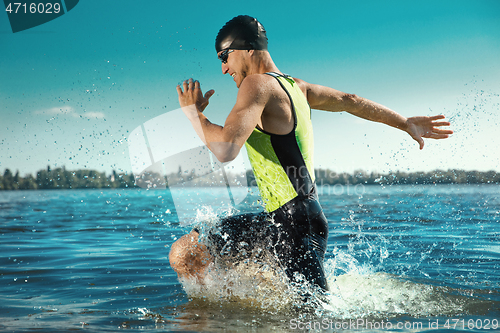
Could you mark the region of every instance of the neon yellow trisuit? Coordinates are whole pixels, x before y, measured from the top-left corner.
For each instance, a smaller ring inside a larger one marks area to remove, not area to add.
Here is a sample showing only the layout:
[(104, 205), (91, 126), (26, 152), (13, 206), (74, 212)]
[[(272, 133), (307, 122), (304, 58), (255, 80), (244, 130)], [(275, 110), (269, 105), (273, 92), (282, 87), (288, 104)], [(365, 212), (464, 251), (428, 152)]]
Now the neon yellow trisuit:
[(314, 181), (313, 151), (314, 147), (310, 108), (306, 98), (301, 90), (291, 77), (287, 77), (272, 73), (268, 73), (276, 78), (288, 95), (291, 101), (294, 120), (294, 126), (292, 131), (285, 135), (278, 135), (269, 133), (256, 127), (246, 143), (248, 154), (260, 193), (267, 211), (272, 212), (296, 197), (300, 194), (308, 194)]

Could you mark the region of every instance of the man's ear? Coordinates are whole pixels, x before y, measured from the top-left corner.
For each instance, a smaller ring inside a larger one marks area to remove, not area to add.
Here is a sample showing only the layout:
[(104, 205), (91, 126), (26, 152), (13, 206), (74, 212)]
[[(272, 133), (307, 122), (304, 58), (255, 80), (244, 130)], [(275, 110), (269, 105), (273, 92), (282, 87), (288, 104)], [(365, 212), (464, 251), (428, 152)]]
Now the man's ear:
[(250, 56), (252, 56), (254, 54), (254, 50), (246, 50), (248, 51)]

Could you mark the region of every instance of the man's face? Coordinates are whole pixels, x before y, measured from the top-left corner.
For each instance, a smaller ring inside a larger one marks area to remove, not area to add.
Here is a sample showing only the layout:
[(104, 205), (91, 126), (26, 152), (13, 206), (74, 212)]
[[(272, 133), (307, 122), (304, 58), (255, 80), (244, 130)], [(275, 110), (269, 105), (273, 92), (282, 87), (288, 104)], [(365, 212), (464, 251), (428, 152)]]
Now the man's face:
[(222, 73), (231, 75), (237, 86), (239, 88), (243, 80), (248, 74), (248, 57), (249, 52), (246, 50), (230, 50), (224, 50), (219, 52), (218, 55), (222, 62)]

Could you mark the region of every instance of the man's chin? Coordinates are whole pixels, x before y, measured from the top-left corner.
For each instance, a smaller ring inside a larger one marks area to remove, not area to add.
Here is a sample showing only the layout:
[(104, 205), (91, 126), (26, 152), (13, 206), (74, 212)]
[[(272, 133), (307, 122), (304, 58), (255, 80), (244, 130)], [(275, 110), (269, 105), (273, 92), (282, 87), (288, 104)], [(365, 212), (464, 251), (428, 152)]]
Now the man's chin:
[(236, 80), (235, 78), (235, 83), (238, 89), (240, 87), (242, 82), (244, 79), (244, 78), (241, 80)]

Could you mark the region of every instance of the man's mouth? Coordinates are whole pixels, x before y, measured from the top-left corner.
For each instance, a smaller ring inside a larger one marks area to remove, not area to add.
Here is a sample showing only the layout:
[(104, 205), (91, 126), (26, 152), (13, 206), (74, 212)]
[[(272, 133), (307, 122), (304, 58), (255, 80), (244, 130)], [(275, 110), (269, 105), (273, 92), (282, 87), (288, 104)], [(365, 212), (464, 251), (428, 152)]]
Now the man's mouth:
[(234, 78), (236, 75), (236, 73), (232, 73), (231, 76)]

